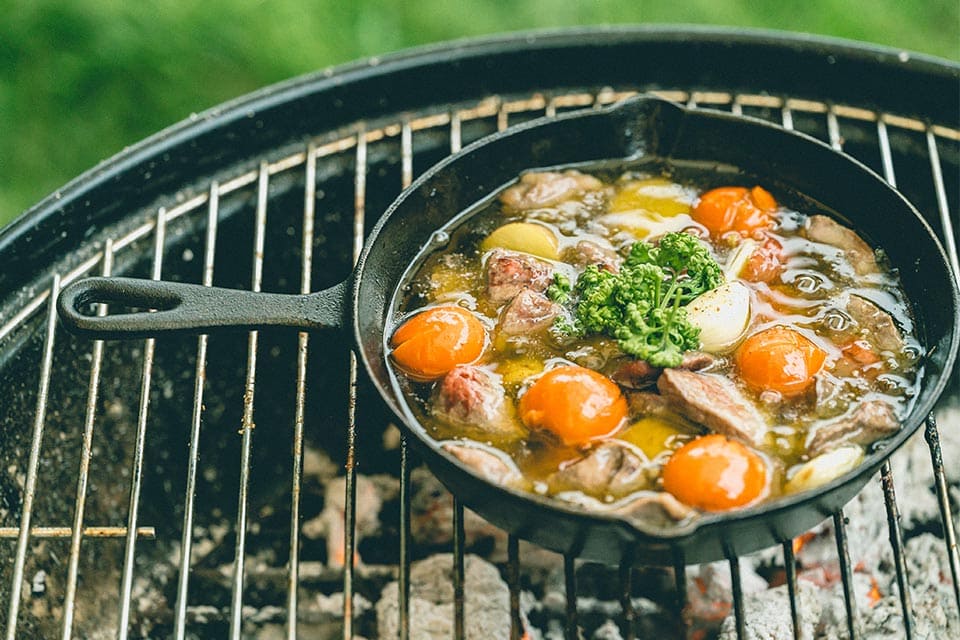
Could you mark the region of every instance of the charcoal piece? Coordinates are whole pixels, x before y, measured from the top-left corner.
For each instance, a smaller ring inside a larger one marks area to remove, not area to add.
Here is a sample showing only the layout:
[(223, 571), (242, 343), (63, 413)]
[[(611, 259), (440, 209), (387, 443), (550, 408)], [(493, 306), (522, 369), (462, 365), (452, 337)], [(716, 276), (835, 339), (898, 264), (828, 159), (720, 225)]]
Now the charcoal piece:
[[(453, 638), (454, 605), (453, 600), (453, 555), (443, 552), (413, 563), (410, 570), (410, 637), (427, 640)], [(510, 637), (510, 617), (509, 590), (495, 566), (474, 555), (466, 555), (464, 563), (464, 605), (465, 637), (469, 640), (482, 640)], [(380, 600), (376, 606), (379, 638), (398, 638), (399, 626), (398, 582), (391, 582), (384, 589)]]

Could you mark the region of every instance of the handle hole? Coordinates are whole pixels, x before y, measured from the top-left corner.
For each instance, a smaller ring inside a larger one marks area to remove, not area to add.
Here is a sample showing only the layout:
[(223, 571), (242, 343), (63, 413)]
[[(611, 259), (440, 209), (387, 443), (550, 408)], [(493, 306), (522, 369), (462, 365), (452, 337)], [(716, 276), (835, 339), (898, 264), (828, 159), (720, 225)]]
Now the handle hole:
[(82, 299), (79, 303), (76, 309), (79, 315), (86, 317), (97, 317), (100, 313), (100, 305), (107, 305), (106, 315), (111, 316), (128, 315), (132, 315), (157, 311), (158, 309), (154, 307), (149, 307), (135, 306), (114, 301), (115, 302), (86, 301)]

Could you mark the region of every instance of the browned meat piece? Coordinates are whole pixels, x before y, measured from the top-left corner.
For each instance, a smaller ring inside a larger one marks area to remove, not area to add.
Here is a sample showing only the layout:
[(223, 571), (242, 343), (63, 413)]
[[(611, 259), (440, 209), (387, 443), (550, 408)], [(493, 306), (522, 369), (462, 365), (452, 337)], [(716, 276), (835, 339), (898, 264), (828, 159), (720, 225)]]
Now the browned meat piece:
[(573, 170), (562, 172), (537, 172), (524, 174), (518, 184), (506, 189), (501, 196), (501, 201), (505, 206), (518, 211), (552, 206), (571, 199), (581, 196), (585, 193), (603, 188), (603, 183), (596, 178)]
[(618, 273), (623, 260), (613, 248), (603, 246), (595, 242), (587, 240), (582, 240), (574, 247), (568, 250), (566, 258), (568, 262), (578, 266), (596, 265), (612, 273)]
[[(631, 359), (623, 363), (611, 376), (617, 383), (628, 388), (641, 389), (653, 385), (663, 370), (652, 366), (644, 360)], [(693, 371), (701, 370), (715, 363), (715, 357), (707, 353), (699, 351), (689, 351), (684, 354), (683, 359), (678, 368)]]
[(623, 386), (632, 389), (642, 389), (654, 384), (662, 371), (662, 369), (653, 366), (644, 360), (633, 359), (629, 359), (619, 366), (611, 377), (614, 381)]
[(666, 369), (658, 380), (657, 387), (673, 409), (682, 416), (711, 430), (743, 441), (755, 446), (761, 443), (767, 430), (764, 420), (756, 409), (730, 380), (719, 376), (692, 372), (679, 369)]
[(552, 269), (551, 265), (528, 254), (503, 250), (495, 250), (488, 258), (486, 269), (487, 273), (487, 290), (491, 301), (498, 304), (510, 300), (525, 288), (541, 293), (552, 283)]
[(511, 300), (501, 313), (500, 320), (500, 330), (508, 334), (529, 334), (550, 327), (561, 312), (562, 308), (542, 294), (525, 288)]
[(700, 351), (687, 351), (684, 355), (681, 363), (678, 368), (690, 371), (698, 371), (706, 368), (712, 365), (716, 362), (716, 358), (712, 355), (708, 353)]
[(675, 417), (676, 415), (666, 398), (656, 393), (644, 391), (638, 392), (628, 392), (627, 397), (630, 415), (632, 416), (655, 417)]
[(882, 351), (902, 352), (904, 345), (902, 337), (892, 317), (887, 313), (865, 298), (851, 294), (846, 307), (847, 312), (865, 333), (864, 337)]
[(650, 475), (656, 473), (642, 456), (629, 447), (611, 440), (593, 448), (581, 459), (550, 475), (549, 484), (554, 491), (570, 490), (583, 492), (597, 496), (606, 496), (621, 497), (638, 490), (648, 488), (653, 480)]
[(628, 503), (616, 511), (620, 514), (629, 518), (635, 519), (648, 525), (668, 526), (671, 521), (680, 521), (697, 513), (694, 509), (682, 503), (669, 493), (663, 492), (649, 492)]
[(442, 380), (433, 409), (434, 414), (446, 421), (457, 424), (481, 427), (486, 430), (500, 432), (508, 428), (510, 413), (504, 389), (498, 376), (480, 367), (469, 365), (460, 365), (451, 370)]
[(814, 215), (808, 219), (805, 230), (806, 236), (809, 240), (831, 245), (843, 250), (844, 254), (858, 275), (877, 273), (879, 269), (874, 252), (867, 243), (863, 241), (857, 233), (826, 216), (820, 215)]
[(846, 444), (868, 445), (897, 431), (901, 426), (892, 405), (880, 400), (871, 400), (859, 405), (851, 414), (819, 426), (814, 432), (807, 445), (807, 453), (812, 458), (830, 450)]
[(503, 454), (498, 454), (479, 446), (474, 446), (451, 442), (446, 442), (442, 447), (468, 466), (478, 472), (480, 476), (493, 483), (501, 485), (508, 485), (521, 480), (522, 476), (514, 464)]

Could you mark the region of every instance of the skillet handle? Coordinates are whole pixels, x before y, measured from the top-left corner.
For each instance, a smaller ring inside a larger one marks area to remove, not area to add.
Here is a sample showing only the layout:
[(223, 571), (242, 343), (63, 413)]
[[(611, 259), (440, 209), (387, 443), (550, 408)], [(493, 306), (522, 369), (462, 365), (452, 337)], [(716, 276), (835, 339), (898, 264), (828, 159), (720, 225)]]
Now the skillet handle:
[[(118, 277), (90, 277), (72, 283), (62, 290), (57, 302), (58, 314), (65, 327), (73, 333), (96, 339), (122, 339), (146, 337), (170, 333), (207, 333), (213, 330), (262, 328), (269, 325), (302, 329), (343, 328), (349, 282), (344, 282), (321, 292), (305, 295), (274, 294), (153, 280)], [(105, 315), (86, 315), (80, 312), (82, 307), (98, 302), (142, 310)]]

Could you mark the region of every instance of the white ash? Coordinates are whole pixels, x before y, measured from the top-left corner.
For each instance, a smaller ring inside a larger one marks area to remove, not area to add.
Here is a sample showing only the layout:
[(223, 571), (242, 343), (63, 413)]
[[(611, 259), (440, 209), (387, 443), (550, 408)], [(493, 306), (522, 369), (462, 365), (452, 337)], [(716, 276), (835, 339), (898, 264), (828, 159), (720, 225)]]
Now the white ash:
[[(411, 508), (411, 536), (414, 544), (429, 548), (449, 546), (453, 540), (453, 497), (426, 467), (416, 467), (410, 474)], [(325, 478), (324, 507), (319, 514), (306, 520), (301, 528), (304, 537), (310, 539), (322, 539), (326, 541), (329, 565), (333, 568), (342, 568), (344, 563), (345, 511), (345, 476)], [(381, 511), (399, 497), (399, 480), (387, 474), (366, 475), (356, 474), (356, 550), (363, 538), (381, 533)], [(486, 557), (493, 562), (506, 562), (507, 534), (466, 508), (464, 514), (465, 545), (469, 549), (484, 541), (492, 541), (493, 550)], [(527, 556), (538, 564), (545, 562), (538, 551), (531, 551)], [(315, 461), (316, 473), (326, 473), (325, 463)], [(362, 564), (363, 560), (359, 553), (354, 558), (355, 565)], [(319, 460), (322, 456), (312, 456)]]
[[(426, 467), (417, 467), (411, 471), (411, 536), (416, 544), (428, 546), (442, 546), (453, 542), (453, 497), (447, 490)], [(494, 544), (494, 550), (488, 558), (495, 563), (506, 560), (507, 534), (468, 509), (464, 509), (465, 544), (469, 549), (481, 540), (492, 539)]]
[(394, 423), (389, 423), (386, 427), (382, 435), (382, 446), (385, 451), (392, 451), (400, 448), (402, 440), (402, 435), (399, 428)]
[[(925, 585), (938, 585), (944, 589), (950, 589), (950, 576), (947, 549), (943, 539), (929, 533), (924, 533), (909, 540), (906, 544), (907, 573), (911, 584), (916, 586)], [(885, 566), (893, 567), (892, 551), (884, 559)]]
[[(298, 621), (314, 623), (332, 620), (343, 620), (344, 593), (339, 592), (329, 595), (318, 593), (311, 598), (301, 600), (298, 612)], [(354, 616), (360, 616), (373, 608), (373, 604), (360, 594), (354, 593), (352, 601)]]
[[(684, 611), (684, 616), (695, 633), (714, 632), (732, 610), (733, 597), (732, 592), (732, 580), (729, 563), (724, 561), (720, 561), (689, 568), (686, 573), (687, 604)], [(752, 562), (747, 558), (742, 558), (739, 563), (742, 592), (746, 595), (767, 591), (769, 584), (756, 571)]]
[[(424, 560), (412, 563), (410, 574), (410, 636), (419, 639), (446, 639), (452, 637), (454, 612), (453, 595), (453, 554), (437, 554)], [(508, 638), (510, 633), (509, 590), (495, 566), (474, 555), (466, 555), (464, 568), (464, 609), (465, 635), (467, 639), (486, 640), (490, 638)], [(391, 582), (384, 589), (376, 607), (379, 636), (383, 638), (397, 637), (399, 628), (398, 582)]]
[[(732, 579), (729, 562), (725, 561), (702, 564), (687, 570), (687, 585), (688, 597), (698, 594), (711, 601), (732, 602)], [(754, 565), (749, 558), (740, 558), (738, 564), (740, 569), (741, 589), (744, 594), (750, 594), (768, 589), (768, 582), (757, 573)], [(699, 585), (706, 585), (706, 590), (702, 591)]]
[[(305, 522), (302, 529), (303, 535), (308, 538), (313, 539), (324, 537), (327, 543), (328, 562), (331, 567), (341, 568), (345, 565), (346, 485), (346, 478), (341, 476), (332, 479), (327, 483), (324, 494), (324, 509), (319, 515)], [(395, 478), (387, 476), (374, 478), (356, 474), (355, 479), (356, 500), (355, 505), (355, 545), (366, 535), (372, 535), (380, 530), (379, 514), (385, 498), (389, 499), (395, 496), (397, 491)], [(360, 558), (356, 556), (353, 561), (359, 562)]]
[[(620, 636), (603, 635), (626, 624), (621, 602), (619, 568), (592, 563), (577, 563), (577, 596), (576, 607), (580, 636), (586, 638), (615, 638)], [(520, 608), (530, 636), (533, 640), (564, 640), (567, 609), (564, 566), (560, 554), (551, 554), (556, 560), (548, 571), (544, 563), (536, 574), (540, 578), (531, 582), (543, 589), (539, 597), (528, 591), (520, 591)], [(666, 607), (645, 597), (635, 595), (631, 600), (634, 623), (635, 637), (672, 637), (677, 630), (672, 600)], [(527, 567), (527, 555), (522, 551), (520, 555), (524, 571)], [(633, 579), (635, 585), (649, 577), (641, 574)], [(542, 555), (538, 560), (546, 560), (546, 551), (540, 550)]]
[(307, 478), (314, 479), (319, 483), (324, 485), (339, 473), (341, 466), (336, 464), (325, 451), (309, 445), (305, 445), (303, 453), (303, 465), (302, 470), (305, 481)]
[[(230, 531), (230, 527), (225, 523), (215, 523), (207, 527), (194, 527), (193, 540), (191, 547), (191, 566), (194, 566), (205, 558), (220, 546), (226, 536)], [(179, 542), (176, 542), (175, 551), (177, 552), (175, 557), (171, 558), (172, 563), (179, 563)]]
[(245, 624), (261, 625), (267, 623), (285, 619), (286, 615), (285, 609), (277, 606), (268, 606), (257, 608), (249, 606), (243, 606), (242, 611)]
[(244, 640), (248, 638), (259, 640), (283, 640), (287, 637), (286, 632), (286, 626), (279, 624), (268, 624), (257, 629), (255, 635), (251, 636), (244, 632)]
[[(854, 581), (857, 598), (857, 610), (858, 628), (862, 637), (881, 640), (898, 640), (904, 637), (904, 626), (901, 604), (897, 595), (889, 595), (872, 604), (860, 595), (871, 588), (869, 578), (861, 574), (855, 574)], [(957, 637), (960, 632), (956, 619), (955, 606), (950, 605), (950, 599), (944, 598), (934, 584), (912, 589), (914, 617), (914, 637), (931, 640)], [(841, 589), (838, 585), (821, 598), (824, 608), (817, 639), (838, 640), (848, 637), (845, 606)]]
[[(906, 542), (907, 573), (910, 585), (917, 638), (959, 637), (960, 628), (951, 586), (943, 572), (948, 565), (944, 541), (930, 534), (922, 534)], [(888, 551), (872, 572), (863, 567), (853, 573), (852, 587), (858, 627), (865, 638), (901, 638), (903, 634), (903, 617), (892, 560), (892, 552)], [(829, 640), (845, 638), (847, 634), (847, 617), (843, 586), (839, 580), (838, 569), (835, 565), (830, 567), (824, 566), (802, 573), (797, 582), (800, 595), (799, 616), (807, 637)], [(744, 600), (745, 624), (748, 638), (768, 638), (791, 637), (792, 630), (786, 585), (747, 595)], [(736, 638), (732, 611), (724, 622), (722, 639)]]
[[(298, 609), (297, 624), (297, 636), (320, 640), (336, 640), (343, 637), (343, 593), (336, 593), (331, 595), (317, 594), (309, 598), (301, 598)], [(287, 612), (285, 607), (267, 606), (257, 610), (249, 610), (244, 606), (245, 617), (244, 621), (243, 638), (266, 640), (286, 637)], [(359, 616), (371, 609), (373, 605), (361, 595), (353, 594), (354, 616)]]
[(595, 631), (592, 637), (592, 640), (623, 640), (623, 637), (617, 624), (610, 620), (608, 620)]
[[(746, 595), (743, 603), (746, 634), (742, 640), (762, 640), (780, 638), (794, 638), (794, 633), (788, 591), (786, 585)], [(801, 610), (805, 613), (801, 617), (800, 638), (804, 640), (813, 638), (820, 618), (821, 607), (816, 588), (808, 582), (802, 580), (798, 585), (798, 596)], [(732, 615), (724, 620), (718, 640), (738, 640), (735, 619)]]
[[(620, 601), (602, 599), (586, 596), (577, 596), (577, 612), (581, 615), (603, 616), (614, 620), (624, 614)], [(522, 609), (533, 612), (540, 610), (556, 615), (566, 614), (566, 596), (562, 593), (554, 590), (549, 592), (539, 601), (535, 599), (533, 595), (525, 591), (521, 601), (524, 605)], [(639, 616), (657, 614), (663, 611), (661, 606), (646, 598), (636, 597), (631, 599), (634, 615)]]
[(43, 594), (46, 590), (46, 583), (47, 575), (44, 570), (39, 570), (34, 575), (31, 581), (31, 588), (33, 596)]
[[(246, 635), (243, 636), (244, 640), (284, 640), (288, 637), (286, 626), (281, 624), (269, 624), (257, 629), (254, 635), (250, 636)], [(324, 630), (316, 628), (312, 626), (298, 624), (297, 631), (297, 637), (311, 638), (313, 640), (317, 640), (321, 638), (328, 638), (331, 640), (339, 640), (342, 636), (342, 630), (338, 630), (334, 633), (324, 635)], [(366, 640), (362, 636), (354, 635), (351, 640)]]
[(219, 608), (209, 605), (196, 605), (192, 606), (188, 606), (186, 612), (187, 623), (207, 624), (220, 619), (222, 614)]

